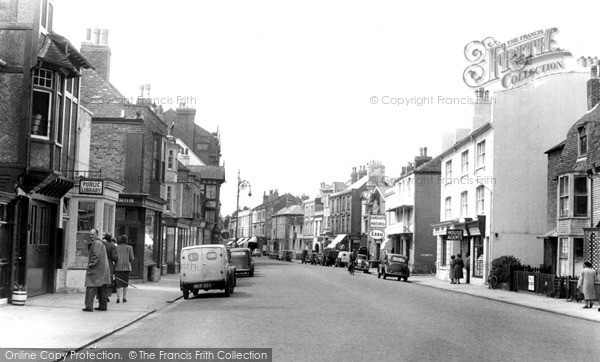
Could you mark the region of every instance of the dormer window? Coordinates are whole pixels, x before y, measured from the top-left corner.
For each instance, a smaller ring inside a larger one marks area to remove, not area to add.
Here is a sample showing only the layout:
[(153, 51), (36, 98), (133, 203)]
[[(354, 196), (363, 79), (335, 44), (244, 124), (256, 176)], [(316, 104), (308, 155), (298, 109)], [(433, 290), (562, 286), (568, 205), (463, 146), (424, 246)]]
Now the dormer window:
[(578, 156), (581, 157), (585, 157), (587, 153), (587, 130), (585, 125), (584, 125), (578, 128)]

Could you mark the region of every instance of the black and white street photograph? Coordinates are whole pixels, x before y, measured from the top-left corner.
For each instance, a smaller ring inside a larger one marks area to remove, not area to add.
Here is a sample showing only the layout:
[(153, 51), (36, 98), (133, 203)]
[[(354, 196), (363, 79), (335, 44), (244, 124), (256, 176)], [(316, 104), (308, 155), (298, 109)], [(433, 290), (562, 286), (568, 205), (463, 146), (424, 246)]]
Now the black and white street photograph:
[(0, 0), (0, 361), (600, 361), (600, 77), (599, 4), (591, 0), (560, 4), (537, 0), (526, 2), (347, 0)]

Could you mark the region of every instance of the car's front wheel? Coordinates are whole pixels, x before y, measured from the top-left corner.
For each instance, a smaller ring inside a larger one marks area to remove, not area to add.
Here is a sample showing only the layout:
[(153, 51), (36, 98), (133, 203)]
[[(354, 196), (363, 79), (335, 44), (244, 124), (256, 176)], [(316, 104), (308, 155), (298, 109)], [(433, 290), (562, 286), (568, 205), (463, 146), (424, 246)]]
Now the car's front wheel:
[(187, 300), (188, 298), (189, 300), (189, 290), (185, 289), (184, 291), (183, 289), (183, 298)]

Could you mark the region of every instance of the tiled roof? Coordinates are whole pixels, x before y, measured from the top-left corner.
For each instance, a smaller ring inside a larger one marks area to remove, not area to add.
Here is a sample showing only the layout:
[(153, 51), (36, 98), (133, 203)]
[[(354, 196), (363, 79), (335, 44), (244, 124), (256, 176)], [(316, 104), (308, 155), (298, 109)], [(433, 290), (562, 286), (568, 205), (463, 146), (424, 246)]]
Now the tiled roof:
[[(594, 164), (600, 165), (600, 107), (596, 106), (577, 121), (573, 125), (568, 132), (563, 149), (561, 153), (559, 162), (556, 173), (561, 174), (580, 171), (582, 172), (592, 168)], [(578, 153), (579, 139), (578, 129), (583, 125), (587, 125), (587, 135), (588, 143), (586, 158), (580, 158)]]
[(189, 167), (192, 171), (200, 173), (200, 177), (203, 179), (208, 179), (225, 181), (225, 168), (222, 166), (208, 166), (210, 165), (202, 166), (194, 166), (190, 165)]
[(303, 215), (304, 213), (301, 205), (293, 205), (282, 209), (275, 214), (276, 216), (291, 215)]
[(415, 172), (441, 172), (441, 156), (439, 155), (425, 163), (416, 168)]
[(51, 32), (46, 35), (46, 36), (38, 53), (39, 58), (46, 62), (63, 68), (69, 72), (68, 76), (71, 77), (79, 76), (79, 69), (94, 69), (93, 67), (73, 45), (65, 38), (55, 33)]

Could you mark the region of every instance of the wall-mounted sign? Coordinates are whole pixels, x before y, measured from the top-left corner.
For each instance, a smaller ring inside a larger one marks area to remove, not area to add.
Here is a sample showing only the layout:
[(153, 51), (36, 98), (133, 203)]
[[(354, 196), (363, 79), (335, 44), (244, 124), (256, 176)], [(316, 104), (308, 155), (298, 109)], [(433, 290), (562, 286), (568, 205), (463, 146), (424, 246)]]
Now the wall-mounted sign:
[(502, 43), (497, 41), (493, 37), (488, 37), (481, 41), (473, 41), (466, 45), (464, 52), (465, 57), (471, 64), (464, 70), (463, 78), (468, 87), (477, 88), (496, 82), (500, 83), (503, 88), (518, 86), (545, 75), (564, 71), (564, 57), (572, 54), (556, 46), (554, 35), (558, 32), (557, 28), (539, 30), (522, 35)]
[(529, 275), (528, 278), (528, 290), (530, 291), (534, 291), (535, 289), (535, 276), (533, 275)]
[(386, 226), (386, 219), (385, 215), (370, 215), (369, 222), (370, 228), (385, 228)]
[(102, 180), (81, 179), (79, 183), (79, 193), (81, 194), (98, 195), (102, 195), (103, 193), (103, 180)]
[(382, 230), (372, 230), (371, 232), (370, 230), (369, 236), (374, 239), (377, 240), (383, 239), (383, 238), (385, 234)]
[(463, 230), (461, 229), (448, 229), (447, 228), (446, 233), (447, 240), (462, 240), (463, 238)]

